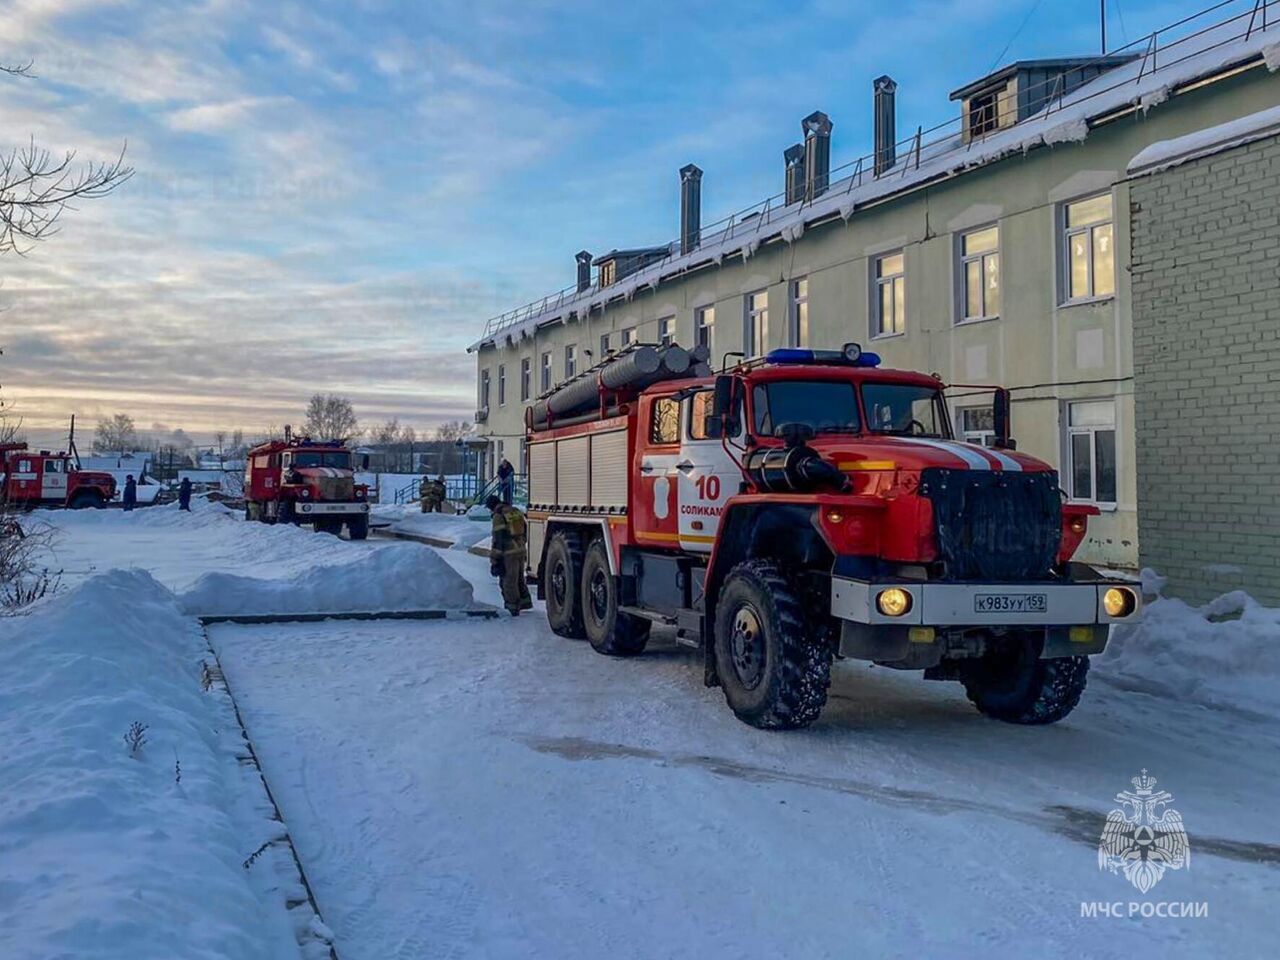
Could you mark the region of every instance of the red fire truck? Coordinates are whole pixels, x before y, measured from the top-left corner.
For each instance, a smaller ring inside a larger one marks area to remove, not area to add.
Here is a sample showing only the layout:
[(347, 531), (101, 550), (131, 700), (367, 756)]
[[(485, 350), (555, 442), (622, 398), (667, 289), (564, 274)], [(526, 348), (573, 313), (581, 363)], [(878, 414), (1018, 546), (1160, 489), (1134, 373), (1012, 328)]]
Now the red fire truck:
[(116, 482), (111, 473), (81, 470), (72, 455), (64, 452), (54, 453), (47, 450), (29, 451), (26, 442), (0, 444), (0, 489), (7, 504), (28, 509), (39, 507), (101, 508), (111, 501), (116, 491)]
[(316, 531), (339, 534), (344, 524), (352, 540), (364, 540), (369, 533), (368, 486), (355, 483), (353, 454), (341, 440), (321, 442), (304, 437), (292, 437), (286, 428), (286, 438), (263, 443), (248, 452), (244, 477), (246, 519), (267, 523), (311, 523)]
[(943, 383), (931, 375), (879, 368), (879, 358), (850, 343), (842, 350), (783, 349), (711, 376), (705, 364), (679, 360), (680, 347), (635, 346), (550, 392), (528, 411), (529, 564), (555, 633), (587, 638), (600, 653), (626, 657), (643, 651), (653, 623), (673, 626), (680, 642), (702, 649), (705, 682), (720, 686), (731, 709), (745, 722), (764, 728), (800, 727), (815, 720), (825, 703), (833, 658), (856, 658), (963, 684), (977, 710), (1007, 722), (1052, 723), (1072, 711), (1085, 687), (1089, 656), (1105, 649), (1111, 624), (1129, 621), (1139, 613), (1141, 591), (1071, 560), (1097, 508), (1065, 502), (1053, 468), (1018, 451), (1009, 434), (1009, 393), (991, 387), (996, 438), (991, 448), (953, 439)]

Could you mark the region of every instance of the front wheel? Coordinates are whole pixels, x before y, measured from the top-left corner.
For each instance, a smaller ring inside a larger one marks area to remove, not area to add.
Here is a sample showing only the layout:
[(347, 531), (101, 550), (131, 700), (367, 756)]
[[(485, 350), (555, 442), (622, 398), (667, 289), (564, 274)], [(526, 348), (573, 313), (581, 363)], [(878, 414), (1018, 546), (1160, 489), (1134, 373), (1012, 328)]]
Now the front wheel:
[(101, 495), (95, 492), (89, 491), (82, 491), (75, 494), (69, 505), (71, 509), (101, 509), (104, 505), (104, 501)]
[(714, 643), (717, 673), (727, 701), (738, 718), (753, 726), (772, 729), (800, 728), (811, 724), (824, 708), (834, 654), (824, 632), (813, 628), (806, 622), (800, 592), (774, 560), (753, 560), (736, 565), (726, 580), (717, 604)]
[(552, 631), (558, 635), (573, 639), (580, 639), (586, 636), (583, 619), (580, 591), (582, 564), (582, 551), (578, 539), (559, 532), (553, 535), (548, 545), (542, 573), (542, 591), (545, 598), (547, 619)]
[(611, 574), (605, 544), (598, 539), (592, 542), (586, 553), (583, 565), (581, 603), (586, 637), (598, 653), (615, 656), (633, 656), (642, 652), (647, 644), (651, 625), (649, 621), (619, 611), (619, 580)]
[(1086, 686), (1089, 663), (1088, 657), (1080, 656), (1046, 659), (1039, 659), (1039, 646), (1034, 637), (1026, 636), (1011, 647), (978, 659), (962, 661), (960, 679), (971, 702), (983, 714), (1006, 722), (1027, 725), (1044, 725), (1063, 719), (1076, 707)]
[(349, 536), (351, 540), (363, 540), (367, 539), (369, 530), (369, 519), (368, 514), (362, 514), (347, 521), (347, 524)]

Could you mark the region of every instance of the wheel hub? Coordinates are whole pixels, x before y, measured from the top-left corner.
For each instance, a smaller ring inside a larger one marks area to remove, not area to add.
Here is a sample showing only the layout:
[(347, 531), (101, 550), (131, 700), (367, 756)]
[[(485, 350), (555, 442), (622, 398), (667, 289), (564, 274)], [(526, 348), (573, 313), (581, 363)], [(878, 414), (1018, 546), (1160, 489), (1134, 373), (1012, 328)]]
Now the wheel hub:
[(592, 612), (598, 622), (603, 621), (607, 615), (608, 605), (608, 586), (604, 572), (597, 570), (593, 576), (590, 585), (590, 591)]
[(551, 579), (552, 592), (556, 602), (557, 606), (563, 607), (567, 592), (567, 578), (563, 564), (557, 564), (553, 567)]
[(764, 670), (764, 638), (759, 613), (749, 604), (745, 604), (735, 613), (731, 638), (731, 657), (735, 671), (742, 685), (748, 689), (754, 688), (761, 680)]

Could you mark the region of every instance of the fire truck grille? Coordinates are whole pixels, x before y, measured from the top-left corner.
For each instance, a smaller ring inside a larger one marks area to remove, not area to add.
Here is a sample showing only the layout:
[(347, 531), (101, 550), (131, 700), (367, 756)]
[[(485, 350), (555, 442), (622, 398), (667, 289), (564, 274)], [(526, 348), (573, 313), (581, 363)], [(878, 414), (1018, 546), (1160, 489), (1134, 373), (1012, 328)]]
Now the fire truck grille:
[(920, 492), (932, 502), (937, 542), (948, 580), (1014, 580), (1040, 578), (1051, 572), (1061, 541), (1061, 502), (1056, 472), (997, 472), (932, 468), (922, 471)]
[(319, 481), (319, 488), (320, 498), (325, 501), (348, 501), (354, 498), (354, 482), (352, 478), (346, 477), (321, 477)]

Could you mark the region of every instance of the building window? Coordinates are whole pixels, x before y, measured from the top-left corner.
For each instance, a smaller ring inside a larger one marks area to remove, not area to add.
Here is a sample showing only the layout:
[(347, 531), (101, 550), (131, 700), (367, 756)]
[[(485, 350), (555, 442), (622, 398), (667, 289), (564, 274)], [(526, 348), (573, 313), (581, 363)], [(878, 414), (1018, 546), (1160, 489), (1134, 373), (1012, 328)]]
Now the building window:
[(610, 285), (614, 283), (616, 278), (616, 262), (611, 260), (600, 264), (598, 272), (598, 284), (602, 287)]
[(499, 406), (504, 406), (506, 402), (506, 390), (505, 365), (499, 365), (498, 370), (498, 400)]
[(960, 236), (961, 321), (995, 318), (999, 316), (1001, 307), (999, 232), (997, 225), (965, 233)]
[(577, 351), (576, 344), (570, 344), (565, 347), (564, 376), (566, 380), (573, 378), (576, 374), (577, 360)]
[(487, 410), (490, 402), (490, 373), (487, 369), (481, 372), (480, 389), (480, 410)]
[(762, 356), (766, 351), (768, 340), (768, 292), (763, 290), (748, 294), (745, 298), (745, 331), (744, 340), (748, 356)]
[(675, 322), (674, 317), (665, 317), (658, 320), (658, 339), (660, 344), (665, 346), (671, 344), (674, 340), (674, 330)]
[(611, 337), (609, 333), (601, 334), (599, 343), (600, 351), (601, 360), (605, 358), (612, 352), (610, 342)]
[(624, 348), (633, 344), (636, 342), (636, 327), (630, 327), (628, 328), (624, 328), (621, 332), (622, 345)]
[(958, 433), (964, 441), (989, 447), (993, 445), (995, 437), (993, 408), (989, 406), (960, 408), (957, 412)]
[(809, 347), (808, 278), (802, 278), (790, 282), (790, 332), (792, 344), (799, 347)]
[(552, 382), (552, 355), (550, 351), (542, 353), (541, 358), (540, 388), (542, 392), (546, 392), (551, 388)]
[(526, 402), (530, 399), (532, 378), (531, 367), (531, 358), (526, 357), (521, 360), (521, 374), (520, 397), (522, 402)]
[(1117, 494), (1115, 404), (1113, 400), (1069, 402), (1067, 413), (1067, 428), (1068, 462), (1071, 490), (1071, 499), (1103, 505), (1115, 505)]
[(1108, 193), (1066, 204), (1063, 210), (1063, 226), (1065, 234), (1065, 300), (1070, 301), (1113, 296), (1115, 291), (1114, 220), (1112, 195)]
[(989, 132), (997, 129), (999, 114), (999, 95), (1004, 92), (1003, 88), (971, 97), (969, 101), (968, 125), (969, 139), (978, 138)]
[(708, 351), (712, 351), (715, 316), (715, 310), (714, 305), (695, 309), (695, 339), (697, 345), (706, 347)]
[(679, 441), (680, 402), (672, 398), (663, 398), (655, 401), (652, 408), (652, 418), (650, 432), (650, 442), (654, 444), (673, 444)]
[(872, 306), (872, 336), (887, 336), (905, 333), (905, 289), (904, 252), (898, 251), (874, 258), (874, 290)]

